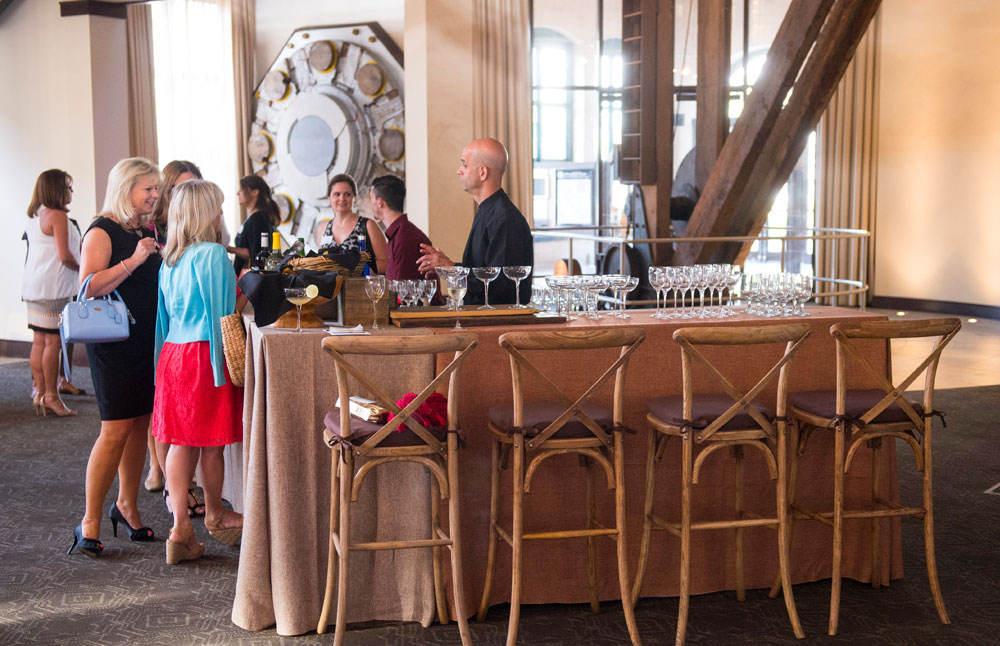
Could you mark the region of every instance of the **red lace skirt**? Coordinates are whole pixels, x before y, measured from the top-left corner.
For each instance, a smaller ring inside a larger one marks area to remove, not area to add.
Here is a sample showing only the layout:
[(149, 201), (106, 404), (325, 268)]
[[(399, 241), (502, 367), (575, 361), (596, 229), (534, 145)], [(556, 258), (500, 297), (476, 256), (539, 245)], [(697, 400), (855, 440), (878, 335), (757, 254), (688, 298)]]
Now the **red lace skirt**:
[(227, 367), (223, 363), (226, 383), (219, 387), (215, 387), (209, 348), (207, 340), (183, 344), (165, 343), (160, 354), (156, 372), (155, 395), (151, 426), (153, 436), (162, 443), (201, 447), (226, 445), (242, 441), (243, 390), (233, 385)]

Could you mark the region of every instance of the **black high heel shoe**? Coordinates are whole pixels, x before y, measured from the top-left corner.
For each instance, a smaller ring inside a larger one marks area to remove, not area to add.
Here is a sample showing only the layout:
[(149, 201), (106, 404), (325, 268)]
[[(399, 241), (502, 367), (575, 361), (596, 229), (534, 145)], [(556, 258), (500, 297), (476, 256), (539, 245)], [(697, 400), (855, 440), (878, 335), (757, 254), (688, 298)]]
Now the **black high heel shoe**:
[(121, 513), (115, 502), (109, 511), (109, 517), (112, 523), (114, 536), (117, 537), (117, 528), (119, 523), (123, 524), (127, 531), (130, 539), (135, 542), (141, 542), (152, 541), (154, 538), (154, 531), (148, 527), (142, 527), (133, 529)]
[(74, 529), (74, 538), (73, 543), (66, 554), (71, 554), (73, 549), (77, 549), (86, 555), (92, 557), (96, 557), (100, 555), (104, 548), (103, 544), (98, 540), (84, 537), (82, 533), (82, 523)]

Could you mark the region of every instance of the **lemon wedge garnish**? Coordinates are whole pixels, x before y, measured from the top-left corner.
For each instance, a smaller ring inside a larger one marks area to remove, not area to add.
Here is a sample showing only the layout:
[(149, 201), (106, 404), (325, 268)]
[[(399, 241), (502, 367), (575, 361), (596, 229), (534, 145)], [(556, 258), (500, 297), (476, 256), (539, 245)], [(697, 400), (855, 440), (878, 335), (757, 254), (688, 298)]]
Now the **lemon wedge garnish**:
[(305, 292), (306, 296), (310, 298), (314, 298), (318, 296), (319, 292), (318, 288), (315, 284), (311, 284), (306, 287)]

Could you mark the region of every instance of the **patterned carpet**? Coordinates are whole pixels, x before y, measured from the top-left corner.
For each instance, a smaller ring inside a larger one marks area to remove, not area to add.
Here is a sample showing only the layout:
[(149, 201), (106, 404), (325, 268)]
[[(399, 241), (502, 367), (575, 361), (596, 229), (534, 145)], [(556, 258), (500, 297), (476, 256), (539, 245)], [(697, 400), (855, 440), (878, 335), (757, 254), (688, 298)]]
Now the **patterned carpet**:
[[(153, 545), (112, 538), (107, 520), (101, 536), (108, 550), (99, 560), (65, 554), (82, 512), (84, 470), (99, 424), (93, 396), (65, 398), (80, 413), (78, 418), (35, 418), (28, 399), (29, 379), (26, 361), (0, 366), (0, 644), (133, 645), (285, 644), (297, 646), (332, 642), (332, 636), (279, 637), (271, 630), (249, 634), (229, 621), (239, 552), (210, 539), (200, 524), (195, 524), (199, 539), (207, 544), (206, 558), (182, 567), (165, 566), (163, 536), (171, 523), (159, 495), (143, 493), (139, 500), (146, 522), (161, 535)], [(768, 600), (764, 591), (749, 591), (746, 603), (737, 603), (730, 592), (693, 597), (687, 644), (883, 644), (888, 645), (997, 644), (1000, 609), (1000, 495), (983, 494), (1000, 480), (994, 429), (1000, 410), (1000, 387), (941, 390), (937, 407), (948, 412), (948, 427), (938, 433), (935, 472), (939, 572), (952, 626), (939, 624), (924, 575), (921, 533), (918, 521), (904, 520), (905, 577), (878, 591), (851, 581), (844, 581), (840, 636), (825, 635), (829, 582), (796, 586), (796, 597), (807, 640), (793, 638), (781, 600)], [(622, 613), (614, 603), (595, 616), (584, 606), (531, 606), (523, 608), (520, 643), (551, 646), (628, 644)], [(351, 625), (346, 642), (356, 646), (458, 644), (455, 625), (422, 629), (418, 624)], [(636, 611), (645, 645), (673, 644), (677, 599), (643, 600)], [(470, 625), (476, 644), (503, 644), (506, 630), (506, 606), (494, 607), (486, 623)], [(908, 470), (900, 476), (904, 497), (918, 491), (919, 480)], [(91, 391), (87, 369), (79, 368), (76, 383)], [(907, 446), (900, 446), (900, 465), (912, 465)]]

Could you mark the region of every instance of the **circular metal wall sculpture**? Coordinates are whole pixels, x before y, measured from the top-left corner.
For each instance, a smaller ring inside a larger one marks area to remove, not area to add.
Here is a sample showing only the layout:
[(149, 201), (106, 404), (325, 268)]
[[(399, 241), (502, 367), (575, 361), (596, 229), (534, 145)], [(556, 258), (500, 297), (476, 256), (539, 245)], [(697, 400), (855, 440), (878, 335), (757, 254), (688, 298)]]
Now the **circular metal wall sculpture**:
[(256, 112), (246, 150), (255, 170), (271, 187), (283, 218), (279, 230), (287, 240), (302, 237), (315, 248), (314, 229), (333, 214), (326, 196), (327, 179), (339, 173), (349, 173), (360, 186), (354, 209), (368, 200), (365, 188), (375, 176), (393, 174), (405, 179), (405, 147), (403, 88), (403, 57), (400, 49), (377, 23), (302, 28), (294, 31), (256, 89)]

